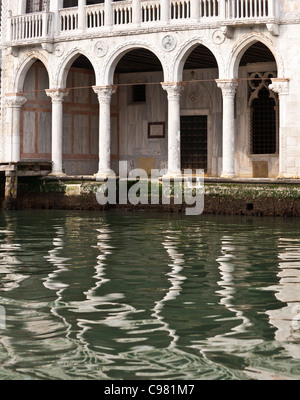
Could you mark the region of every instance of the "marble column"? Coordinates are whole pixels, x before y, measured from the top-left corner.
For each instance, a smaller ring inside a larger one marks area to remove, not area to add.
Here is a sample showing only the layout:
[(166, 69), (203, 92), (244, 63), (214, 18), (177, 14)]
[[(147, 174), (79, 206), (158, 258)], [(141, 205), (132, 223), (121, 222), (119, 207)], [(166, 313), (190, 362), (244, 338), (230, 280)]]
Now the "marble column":
[(85, 12), (86, 0), (78, 0), (78, 29), (81, 30), (85, 30), (86, 26), (86, 17)]
[(96, 177), (100, 179), (105, 179), (112, 173), (110, 168), (111, 164), (111, 112), (110, 114), (111, 96), (116, 92), (116, 87), (112, 85), (107, 86), (93, 86), (93, 91), (97, 94), (99, 102), (99, 168)]
[(20, 161), (21, 149), (21, 112), (22, 106), (26, 103), (27, 99), (26, 97), (20, 94), (16, 93), (17, 94), (6, 95), (4, 99), (5, 101), (7, 113), (7, 119), (9, 123), (9, 127), (8, 131), (9, 133), (9, 137), (6, 146), (6, 154), (8, 159), (7, 161), (17, 162)]
[(181, 175), (181, 160), (180, 137), (180, 100), (182, 92), (184, 88), (184, 84), (181, 82), (177, 82), (173, 83), (162, 83), (163, 89), (167, 91), (168, 97), (168, 176), (176, 176)]
[(104, 23), (106, 27), (109, 27), (113, 25), (113, 12), (112, 1), (114, 0), (104, 0), (105, 6), (104, 5), (105, 9), (104, 15), (105, 21)]
[(133, 15), (132, 16), (132, 20), (133, 24), (140, 25), (141, 21), (141, 5), (140, 0), (132, 0), (132, 11)]
[(199, 21), (200, 17), (200, 4), (199, 0), (191, 0), (191, 16), (195, 21)]
[(63, 131), (63, 101), (64, 97), (68, 95), (69, 91), (68, 89), (46, 89), (46, 94), (51, 98), (52, 102), (52, 175), (63, 175), (62, 160), (62, 153)]
[(216, 80), (218, 87), (222, 89), (223, 103), (223, 121), (222, 144), (223, 149), (222, 160), (222, 177), (234, 177), (235, 175), (235, 127), (234, 108), (234, 104), (236, 89), (238, 85), (238, 81), (233, 79), (224, 79), (222, 80)]
[(279, 137), (278, 141), (279, 141), (278, 145), (279, 151), (279, 177), (291, 177), (287, 173), (287, 155), (288, 157), (287, 150), (286, 139), (284, 136), (283, 130), (287, 125), (287, 113), (288, 109), (287, 102), (289, 91), (289, 79), (279, 78), (271, 78), (272, 83), (268, 88), (278, 94), (279, 98)]
[(168, 0), (160, 0), (161, 12), (161, 21), (164, 23), (168, 23), (170, 19), (170, 1)]

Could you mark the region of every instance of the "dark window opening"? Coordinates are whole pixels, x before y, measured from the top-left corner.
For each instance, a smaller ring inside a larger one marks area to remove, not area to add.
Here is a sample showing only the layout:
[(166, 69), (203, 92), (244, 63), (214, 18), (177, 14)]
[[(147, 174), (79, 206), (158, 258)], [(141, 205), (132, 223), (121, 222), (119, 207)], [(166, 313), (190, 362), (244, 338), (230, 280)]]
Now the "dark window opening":
[(270, 97), (270, 91), (264, 87), (259, 91), (258, 98), (254, 99), (251, 106), (251, 153), (254, 154), (275, 154), (277, 150), (277, 134), (276, 111), (276, 104), (274, 98)]
[(204, 169), (205, 173), (207, 170), (207, 115), (201, 115), (199, 116), (181, 116), (180, 121), (181, 143), (181, 169)]
[(27, 0), (26, 5), (26, 13), (31, 13), (38, 12), (42, 11), (42, 5), (43, 1), (41, 0)]
[(134, 103), (141, 103), (146, 102), (146, 85), (144, 84), (140, 84), (142, 85), (133, 85), (132, 88), (132, 93), (131, 102)]

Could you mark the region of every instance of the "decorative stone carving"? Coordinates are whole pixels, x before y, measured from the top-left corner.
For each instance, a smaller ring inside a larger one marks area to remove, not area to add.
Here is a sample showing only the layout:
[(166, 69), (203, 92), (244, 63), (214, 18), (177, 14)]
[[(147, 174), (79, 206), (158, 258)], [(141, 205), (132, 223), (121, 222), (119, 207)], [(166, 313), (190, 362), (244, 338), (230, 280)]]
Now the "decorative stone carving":
[(97, 41), (94, 47), (94, 51), (96, 56), (98, 57), (102, 57), (106, 55), (108, 48), (108, 47), (105, 41), (101, 40)]
[(184, 89), (184, 83), (182, 82), (178, 82), (176, 83), (163, 83), (161, 84), (163, 89), (167, 91), (168, 95), (168, 100), (178, 100), (179, 102), (182, 93)]
[(225, 41), (226, 37), (224, 33), (223, 34), (222, 30), (217, 30), (213, 33), (212, 37), (215, 44), (219, 45), (221, 44)]
[(266, 24), (266, 26), (269, 32), (274, 36), (279, 36), (280, 30), (280, 29), (279, 25), (274, 23), (269, 23), (271, 24)]
[[(249, 75), (249, 84), (251, 91), (251, 93), (248, 104), (250, 106), (255, 98), (258, 98), (260, 90), (264, 87), (269, 91), (271, 87), (269, 87), (271, 79), (276, 78), (276, 72), (266, 72), (262, 73), (258, 72), (255, 72)], [(274, 93), (270, 92), (270, 97), (274, 98), (275, 102), (277, 102), (277, 97)]]
[(55, 48), (54, 52), (57, 57), (61, 57), (63, 54), (65, 50), (64, 47), (64, 45), (60, 43), (61, 44), (56, 45)]
[(49, 95), (50, 99), (51, 97), (52, 103), (61, 103), (66, 96), (68, 95), (70, 90), (68, 89), (46, 89), (45, 91), (48, 97)]
[(273, 78), (271, 79), (272, 83), (273, 84), (269, 85), (269, 89), (279, 94), (279, 96), (283, 95), (287, 95), (289, 92), (289, 79), (281, 78)]
[(174, 36), (170, 35), (166, 35), (162, 40), (162, 47), (167, 51), (173, 51), (176, 46), (176, 40)]
[(238, 85), (238, 81), (234, 79), (226, 79), (220, 80), (222, 79), (217, 79), (216, 81), (217, 85), (222, 91), (223, 96), (226, 97), (234, 97), (236, 92), (236, 89)]
[(109, 85), (111, 86), (93, 86), (93, 89), (96, 94), (97, 94), (99, 102), (99, 104), (104, 104), (102, 103), (109, 104), (110, 104), (111, 98), (112, 95), (116, 92), (117, 86), (113, 85)]
[(197, 92), (196, 91), (192, 91), (190, 94), (190, 98), (192, 102), (195, 102), (198, 98), (199, 96)]
[(16, 108), (20, 108), (27, 102), (27, 98), (24, 96), (20, 94), (9, 94), (4, 97), (5, 103), (8, 107)]

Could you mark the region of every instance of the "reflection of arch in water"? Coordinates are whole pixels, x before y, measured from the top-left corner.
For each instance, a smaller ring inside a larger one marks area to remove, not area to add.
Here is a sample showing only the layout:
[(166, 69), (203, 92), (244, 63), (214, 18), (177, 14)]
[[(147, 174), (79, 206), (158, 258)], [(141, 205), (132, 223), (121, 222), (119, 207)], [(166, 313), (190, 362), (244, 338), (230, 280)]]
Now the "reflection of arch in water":
[(275, 340), (281, 342), (291, 357), (299, 359), (300, 355), (299, 341), (300, 337), (300, 239), (296, 239), (280, 238), (278, 246), (279, 250), (278, 257), (280, 261), (278, 266), (280, 271), (277, 275), (279, 279), (278, 285), (267, 288), (276, 291), (275, 295), (278, 300), (285, 304), (282, 308), (275, 310), (270, 310), (266, 312), (269, 317), (270, 324), (276, 328), (275, 336)]

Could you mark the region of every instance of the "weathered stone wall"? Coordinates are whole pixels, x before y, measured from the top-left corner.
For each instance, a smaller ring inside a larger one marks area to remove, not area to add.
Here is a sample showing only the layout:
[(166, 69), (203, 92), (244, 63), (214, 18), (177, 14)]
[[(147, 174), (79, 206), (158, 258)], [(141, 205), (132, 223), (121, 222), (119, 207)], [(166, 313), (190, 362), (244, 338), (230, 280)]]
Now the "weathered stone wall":
[[(211, 214), (245, 215), (252, 216), (300, 216), (300, 187), (294, 183), (271, 184), (255, 183), (250, 184), (238, 183), (217, 183), (205, 182), (204, 213)], [(96, 193), (101, 183), (91, 180), (66, 180), (31, 178), (19, 178), (17, 205), (17, 209), (63, 209), (86, 210), (108, 210), (112, 209), (134, 211), (175, 212), (185, 212), (186, 206), (173, 204), (172, 198), (169, 204), (151, 205), (151, 198), (148, 205), (133, 205), (129, 204), (123, 205), (99, 205), (96, 199)]]

